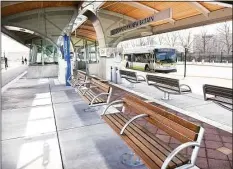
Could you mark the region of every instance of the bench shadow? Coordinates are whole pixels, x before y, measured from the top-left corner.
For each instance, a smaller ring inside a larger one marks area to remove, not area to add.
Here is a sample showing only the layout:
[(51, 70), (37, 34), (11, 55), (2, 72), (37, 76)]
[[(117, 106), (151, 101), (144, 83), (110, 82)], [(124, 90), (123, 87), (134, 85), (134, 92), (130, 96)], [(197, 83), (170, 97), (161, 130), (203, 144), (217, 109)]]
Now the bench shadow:
[(147, 169), (147, 168), (144, 164), (140, 166), (134, 167), (128, 166), (122, 163), (121, 158), (122, 154), (126, 153), (130, 153), (131, 151), (128, 147), (119, 137), (119, 139), (113, 138), (109, 138), (111, 139), (99, 140), (95, 140), (95, 142), (94, 143), (96, 148), (100, 154), (100, 155), (104, 160), (104, 162), (108, 169), (134, 169), (132, 168), (139, 169)]

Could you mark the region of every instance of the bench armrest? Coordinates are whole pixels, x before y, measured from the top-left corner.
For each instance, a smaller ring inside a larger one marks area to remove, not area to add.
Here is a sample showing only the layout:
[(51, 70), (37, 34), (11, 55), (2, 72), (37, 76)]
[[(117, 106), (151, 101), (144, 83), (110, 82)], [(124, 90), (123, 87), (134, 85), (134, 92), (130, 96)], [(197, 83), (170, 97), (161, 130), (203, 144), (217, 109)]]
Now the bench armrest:
[[(96, 98), (97, 99), (99, 96), (104, 95), (110, 95), (112, 93), (101, 93), (97, 95), (96, 95), (92, 100), (90, 104), (91, 105), (92, 105)], [(94, 86), (93, 85), (93, 87), (94, 87)]]
[(161, 168), (162, 169), (166, 169), (169, 163), (173, 158), (175, 156), (182, 150), (188, 147), (193, 147), (194, 145), (194, 148), (191, 155), (190, 163), (188, 165), (192, 167), (196, 164), (195, 163), (198, 153), (199, 149), (201, 145), (201, 142), (203, 138), (204, 134), (204, 128), (200, 127), (200, 128), (197, 139), (196, 141), (190, 142), (185, 143), (179, 146), (169, 154), (167, 158), (165, 160)]
[(190, 91), (191, 93), (192, 91), (191, 87), (185, 84), (181, 84), (179, 85), (181, 89), (182, 85), (183, 86), (188, 88)]
[(130, 119), (124, 126), (121, 130), (120, 132), (121, 136), (124, 132), (124, 131), (129, 124), (133, 121), (139, 118), (146, 117), (148, 117), (148, 114), (139, 114), (141, 115), (137, 115)]
[(78, 86), (78, 89), (85, 85), (86, 84), (91, 84), (91, 82), (82, 82), (84, 83), (80, 83)]
[[(200, 143), (196, 142), (188, 142), (186, 143), (185, 143), (179, 146), (169, 154), (167, 158), (165, 160), (161, 168), (162, 169), (167, 169), (167, 167), (170, 162), (173, 158), (174, 157), (175, 157), (179, 152), (188, 147), (194, 146), (196, 147), (200, 147)], [(194, 167), (194, 164), (193, 165)]]
[(145, 81), (146, 81), (145, 77), (141, 75), (137, 75), (137, 79), (139, 82), (140, 78), (139, 80), (138, 77), (142, 78), (144, 82)]
[(109, 104), (108, 105), (104, 110), (102, 114), (101, 113), (101, 117), (103, 115), (105, 115), (105, 113), (106, 113), (108, 108), (116, 104), (124, 103), (124, 101), (122, 100), (116, 100), (114, 101)]

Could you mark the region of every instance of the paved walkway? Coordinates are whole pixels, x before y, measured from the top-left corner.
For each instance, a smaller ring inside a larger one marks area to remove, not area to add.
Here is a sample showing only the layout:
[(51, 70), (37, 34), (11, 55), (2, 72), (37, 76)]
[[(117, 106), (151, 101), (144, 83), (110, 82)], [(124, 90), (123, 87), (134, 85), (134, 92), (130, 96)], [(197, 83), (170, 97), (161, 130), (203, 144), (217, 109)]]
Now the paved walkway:
[[(74, 89), (60, 85), (57, 79), (26, 79), (23, 77), (4, 92), (2, 99), (2, 130), (2, 165), (3, 169), (80, 169), (132, 169), (120, 163), (120, 155), (131, 150), (126, 145), (100, 117), (101, 110), (93, 112), (86, 112), (82, 111), (89, 106), (75, 93)], [(230, 152), (232, 148), (232, 134), (170, 109), (170, 111), (178, 115), (200, 124), (205, 127), (205, 134), (201, 149), (197, 161), (197, 167), (204, 169), (228, 169), (232, 168), (232, 153)], [(157, 133), (154, 131), (156, 135), (173, 147), (177, 147), (180, 143), (164, 133)], [(114, 86), (112, 100), (121, 98), (130, 92)], [(191, 150), (187, 149), (183, 154), (189, 156)], [(226, 149), (223, 153), (218, 150), (219, 148)], [(136, 169), (146, 169), (143, 166)], [(152, 97), (151, 101), (155, 101)], [(163, 106), (153, 102), (159, 106)]]
[(5, 70), (6, 69), (1, 70), (1, 79), (2, 77), (1, 81), (3, 87), (4, 86), (8, 83), (14, 79), (19, 75), (25, 71), (27, 70), (27, 65), (17, 65), (14, 67), (10, 67), (9, 69)]

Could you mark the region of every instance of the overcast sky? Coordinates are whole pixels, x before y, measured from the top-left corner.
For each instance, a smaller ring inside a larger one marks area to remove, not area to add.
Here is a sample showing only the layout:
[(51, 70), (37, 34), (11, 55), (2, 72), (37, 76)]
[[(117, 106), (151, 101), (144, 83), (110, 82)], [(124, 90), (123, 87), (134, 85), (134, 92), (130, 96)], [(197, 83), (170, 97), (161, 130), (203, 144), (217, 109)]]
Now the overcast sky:
[[(23, 45), (22, 45), (14, 40), (13, 40), (7, 36), (1, 33), (1, 42), (2, 52), (19, 52), (28, 51), (29, 49)], [(216, 33), (217, 27), (218, 27), (223, 23), (219, 23), (217, 24), (216, 24), (205, 26), (205, 29), (208, 29), (208, 32), (211, 34)], [(195, 34), (201, 33), (200, 32), (202, 28), (203, 30), (203, 27), (199, 27), (195, 28), (190, 28), (192, 29), (192, 33)], [(232, 29), (232, 21), (229, 22), (229, 23), (231, 27), (231, 31)]]

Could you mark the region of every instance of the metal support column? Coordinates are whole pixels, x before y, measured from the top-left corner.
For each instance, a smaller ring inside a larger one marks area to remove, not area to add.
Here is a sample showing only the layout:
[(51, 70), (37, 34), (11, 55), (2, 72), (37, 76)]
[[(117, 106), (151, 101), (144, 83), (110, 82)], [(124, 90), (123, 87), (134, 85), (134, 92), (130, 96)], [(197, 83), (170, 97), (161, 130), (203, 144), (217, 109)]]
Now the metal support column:
[(43, 66), (44, 64), (44, 58), (43, 45), (43, 39), (41, 39), (41, 60)]
[(66, 86), (70, 86), (70, 83), (69, 85), (68, 81), (71, 76), (71, 69), (70, 54), (70, 37), (65, 34), (63, 37), (64, 39), (64, 58), (67, 63), (66, 73), (65, 77), (66, 81)]
[(88, 41), (84, 40), (84, 46), (85, 56), (86, 70), (86, 74), (89, 75), (89, 63), (88, 50), (87, 42)]

